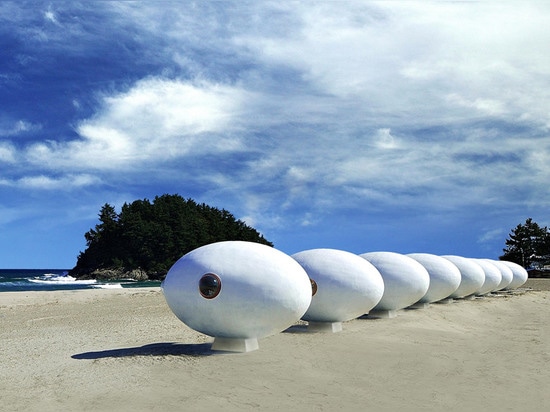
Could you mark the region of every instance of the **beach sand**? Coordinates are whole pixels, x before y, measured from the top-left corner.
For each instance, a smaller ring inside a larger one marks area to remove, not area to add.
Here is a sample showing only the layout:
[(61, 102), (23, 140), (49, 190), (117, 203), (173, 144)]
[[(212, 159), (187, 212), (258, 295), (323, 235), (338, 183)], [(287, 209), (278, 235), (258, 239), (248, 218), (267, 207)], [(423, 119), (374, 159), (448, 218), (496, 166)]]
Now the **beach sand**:
[(450, 304), (433, 304), (425, 309), (400, 311), (395, 319), (370, 319), (366, 317), (344, 323), (342, 333), (307, 333), (303, 324), (296, 324), (283, 333), (261, 339), (259, 350), (247, 353), (215, 353), (210, 351), (211, 338), (189, 329), (174, 316), (167, 306), (159, 288), (0, 293), (0, 411), (199, 411), (203, 410), (324, 411), (541, 411), (550, 410), (550, 280), (544, 279), (532, 283), (531, 278), (521, 291), (481, 299), (456, 301)]

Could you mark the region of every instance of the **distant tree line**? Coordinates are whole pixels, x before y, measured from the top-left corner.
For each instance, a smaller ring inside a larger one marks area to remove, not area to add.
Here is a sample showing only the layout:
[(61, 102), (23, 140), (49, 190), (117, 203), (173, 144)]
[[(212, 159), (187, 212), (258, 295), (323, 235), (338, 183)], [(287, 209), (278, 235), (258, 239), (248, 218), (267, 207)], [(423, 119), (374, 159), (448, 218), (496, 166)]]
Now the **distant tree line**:
[(540, 226), (529, 217), (524, 224), (519, 224), (512, 230), (505, 242), (506, 246), (503, 250), (504, 254), (498, 258), (502, 260), (508, 260), (519, 264), (527, 269), (542, 269), (546, 266), (550, 265), (550, 232), (548, 228)]
[(76, 265), (70, 272), (75, 277), (90, 277), (102, 270), (113, 270), (117, 273), (126, 273), (138, 270), (146, 273), (149, 279), (162, 279), (174, 263), (183, 255), (196, 248), (213, 242), (231, 240), (242, 240), (274, 246), (253, 228), (238, 220), (227, 210), (196, 203), (192, 198), (185, 200), (182, 196), (165, 194), (157, 197), (151, 202), (146, 199), (123, 204), (120, 214), (109, 204), (103, 205), (99, 213), (99, 224), (85, 234), (87, 249), (79, 254)]

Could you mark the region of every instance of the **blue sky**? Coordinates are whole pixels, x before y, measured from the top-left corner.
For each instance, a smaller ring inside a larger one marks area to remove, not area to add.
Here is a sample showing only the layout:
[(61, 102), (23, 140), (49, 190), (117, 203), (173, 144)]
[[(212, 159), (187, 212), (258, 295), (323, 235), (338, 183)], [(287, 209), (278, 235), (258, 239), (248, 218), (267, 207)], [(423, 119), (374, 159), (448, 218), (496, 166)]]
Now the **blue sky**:
[(359, 253), (382, 250), (404, 253), (419, 252), (497, 258), (511, 229), (531, 216), (540, 225), (550, 225), (548, 212), (550, 203), (550, 2), (303, 1), (163, 2), (0, 2), (0, 268), (72, 268), (85, 245), (84, 233), (97, 224), (97, 214), (104, 203), (115, 205), (173, 192), (228, 211), (257, 229), (280, 250), (290, 254), (319, 246)]

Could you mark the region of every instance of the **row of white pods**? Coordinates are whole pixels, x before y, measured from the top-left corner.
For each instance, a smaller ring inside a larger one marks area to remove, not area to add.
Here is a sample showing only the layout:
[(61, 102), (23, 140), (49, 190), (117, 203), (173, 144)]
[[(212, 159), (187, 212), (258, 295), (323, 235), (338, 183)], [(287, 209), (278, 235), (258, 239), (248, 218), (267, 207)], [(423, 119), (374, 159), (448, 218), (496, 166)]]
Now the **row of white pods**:
[(214, 338), (212, 350), (242, 352), (258, 349), (258, 339), (283, 331), (301, 319), (307, 321), (309, 331), (341, 331), (343, 322), (363, 316), (394, 317), (399, 310), (411, 307), (423, 307), (431, 303), (486, 295), (493, 292), (518, 288), (528, 279), (524, 268), (512, 262), (418, 253), (406, 255), (392, 252), (372, 252), (359, 255), (336, 249), (315, 249), (303, 251), (290, 256), (274, 248), (257, 243), (238, 241), (227, 241), (206, 245), (187, 253), (172, 266), (161, 286), (168, 305), (177, 317), (189, 327)]

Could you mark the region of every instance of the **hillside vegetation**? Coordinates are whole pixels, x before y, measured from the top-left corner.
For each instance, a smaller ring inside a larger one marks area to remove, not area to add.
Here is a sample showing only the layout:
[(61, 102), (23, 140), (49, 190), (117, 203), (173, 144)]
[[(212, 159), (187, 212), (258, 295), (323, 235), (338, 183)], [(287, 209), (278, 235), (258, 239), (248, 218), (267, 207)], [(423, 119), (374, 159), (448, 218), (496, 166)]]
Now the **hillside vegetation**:
[(99, 224), (85, 234), (87, 249), (79, 254), (76, 266), (69, 272), (72, 276), (83, 278), (117, 278), (130, 277), (138, 280), (155, 279), (163, 279), (169, 269), (181, 256), (198, 247), (218, 241), (233, 240), (251, 241), (274, 246), (253, 228), (238, 220), (229, 211), (197, 203), (191, 199), (184, 200), (180, 195), (166, 195), (156, 196), (152, 203), (146, 199), (123, 204), (120, 213), (116, 213), (115, 208), (108, 204), (103, 205), (99, 214)]

